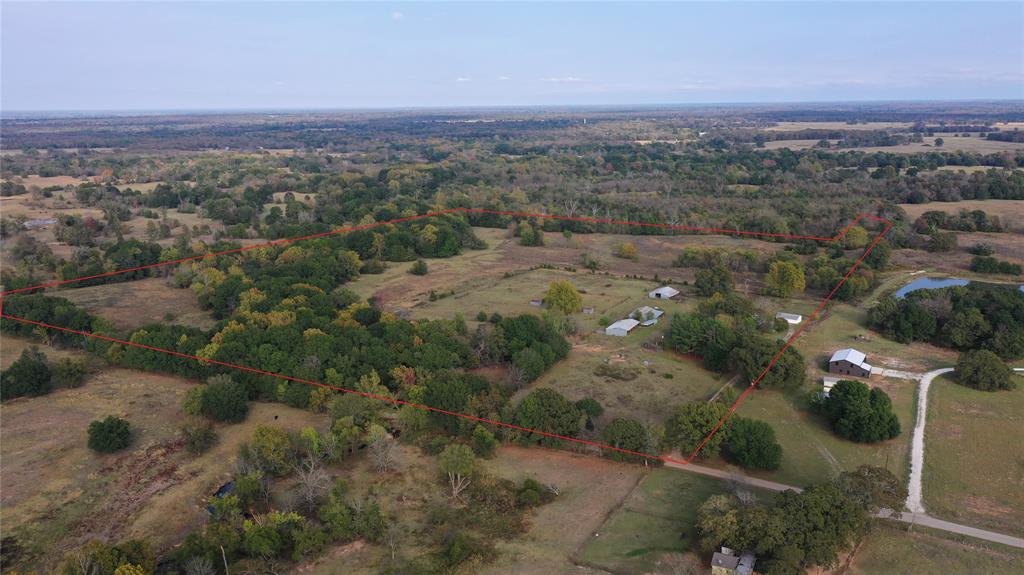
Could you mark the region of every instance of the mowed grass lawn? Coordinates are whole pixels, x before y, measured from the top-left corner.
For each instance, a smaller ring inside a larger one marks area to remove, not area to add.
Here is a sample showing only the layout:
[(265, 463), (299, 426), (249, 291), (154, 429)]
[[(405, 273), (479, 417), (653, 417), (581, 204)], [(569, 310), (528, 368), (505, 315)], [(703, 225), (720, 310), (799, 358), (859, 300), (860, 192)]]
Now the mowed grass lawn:
[(1006, 575), (1024, 573), (1024, 552), (1007, 547), (962, 543), (944, 538), (935, 533), (918, 528), (913, 532), (908, 532), (905, 525), (882, 523), (874, 528), (856, 554), (847, 572), (851, 575), (873, 575), (881, 573), (898, 573), (906, 575), (965, 574)]
[(863, 464), (886, 467), (898, 477), (905, 479), (909, 473), (909, 448), (915, 413), (916, 381), (875, 378), (868, 383), (872, 387), (880, 387), (891, 397), (894, 409), (901, 423), (902, 433), (895, 439), (875, 444), (861, 444), (845, 440), (833, 434), (827, 424), (805, 408), (800, 394), (790, 393), (767, 389), (756, 390), (748, 395), (737, 411), (738, 415), (766, 421), (772, 426), (784, 451), (781, 468), (772, 472), (747, 472), (752, 475), (798, 486), (829, 481), (840, 472), (852, 470)]
[(812, 367), (823, 373), (829, 357), (835, 350), (852, 347), (867, 354), (867, 362), (874, 366), (921, 372), (954, 365), (957, 357), (956, 352), (923, 343), (904, 344), (891, 340), (867, 327), (867, 308), (846, 304), (835, 304), (833, 308), (804, 330), (794, 344)]
[(1024, 378), (1016, 376), (1018, 387), (1013, 391), (985, 392), (961, 386), (947, 375), (934, 380), (930, 390), (923, 476), (924, 506), (934, 516), (1020, 536), (1024, 535), (1024, 421)]
[(721, 480), (671, 469), (659, 468), (649, 474), (626, 499), (621, 507), (613, 513), (579, 554), (579, 563), (623, 575), (650, 573), (659, 559), (664, 553), (684, 553), (694, 551), (697, 545), (696, 519), (699, 506), (710, 496), (727, 492), (728, 488)]

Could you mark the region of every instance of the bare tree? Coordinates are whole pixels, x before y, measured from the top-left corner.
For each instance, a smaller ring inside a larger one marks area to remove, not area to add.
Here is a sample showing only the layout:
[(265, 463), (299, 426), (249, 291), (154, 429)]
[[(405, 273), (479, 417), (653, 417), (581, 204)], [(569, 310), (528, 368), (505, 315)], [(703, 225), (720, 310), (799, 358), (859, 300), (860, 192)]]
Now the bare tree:
[(325, 496), (330, 486), (330, 478), (322, 466), (319, 459), (311, 456), (306, 458), (299, 464), (295, 466), (298, 482), (297, 493), (301, 504), (305, 510), (314, 510)]
[(186, 561), (184, 565), (185, 573), (187, 575), (216, 575), (216, 572), (209, 558), (202, 556), (194, 556)]
[(95, 575), (98, 571), (98, 566), (93, 561), (92, 553), (83, 551), (76, 554), (74, 558), (74, 563), (76, 571), (76, 575)]
[(556, 496), (560, 495), (560, 487), (553, 483), (548, 483), (545, 487), (548, 492)]
[(514, 364), (509, 364), (507, 374), (507, 379), (509, 384), (512, 389), (517, 390), (521, 389), (526, 382), (523, 370)]
[(393, 437), (386, 433), (380, 433), (375, 435), (370, 444), (371, 451), (375, 469), (380, 473), (383, 473), (394, 470), (397, 463), (396, 443)]

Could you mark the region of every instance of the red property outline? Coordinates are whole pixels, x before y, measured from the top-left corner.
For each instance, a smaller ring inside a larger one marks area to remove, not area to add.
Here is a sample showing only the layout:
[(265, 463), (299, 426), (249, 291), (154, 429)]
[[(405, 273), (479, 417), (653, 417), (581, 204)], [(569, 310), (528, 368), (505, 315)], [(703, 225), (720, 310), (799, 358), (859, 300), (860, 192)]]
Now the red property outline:
[[(852, 222), (831, 238), (651, 223), (619, 221), (614, 220), (469, 208), (455, 208), (370, 224), (337, 229), (321, 233), (292, 238), (288, 238), (207, 254), (193, 256), (68, 280), (64, 280), (0, 293), (0, 317), (36, 326), (164, 353), (205, 363), (223, 366), (247, 372), (368, 397), (396, 405), (406, 405), (416, 408), (599, 448), (648, 459), (679, 464), (689, 464), (713, 436), (732, 415), (777, 361), (809, 324), (816, 320), (820, 312), (891, 228), (892, 222), (870, 214), (861, 213)], [(828, 242), (841, 240), (848, 231), (862, 219), (871, 219), (886, 225), (884, 229), (878, 234), (851, 268), (786, 342), (760, 374), (750, 384), (704, 439), (684, 461), (663, 455), (651, 455), (583, 439), (558, 435), (516, 425), (344, 388), (249, 367), (178, 352), (9, 315), (3, 312), (3, 299), (10, 295), (146, 269), (179, 264), (185, 262), (294, 242), (442, 215), (452, 213), (506, 215), (510, 216), (660, 228), (665, 229), (734, 235), (813, 240)]]

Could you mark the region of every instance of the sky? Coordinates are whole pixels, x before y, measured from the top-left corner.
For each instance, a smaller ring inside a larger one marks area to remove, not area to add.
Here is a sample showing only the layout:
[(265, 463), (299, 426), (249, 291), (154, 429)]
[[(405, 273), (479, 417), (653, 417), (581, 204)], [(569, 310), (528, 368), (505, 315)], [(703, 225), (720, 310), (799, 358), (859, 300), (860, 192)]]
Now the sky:
[(6, 112), (80, 110), (341, 109), (360, 108), (654, 104), (888, 100), (1024, 99), (1024, 2), (781, 3), (449, 3), (96, 3), (23, 3), (0, 1), (0, 109)]

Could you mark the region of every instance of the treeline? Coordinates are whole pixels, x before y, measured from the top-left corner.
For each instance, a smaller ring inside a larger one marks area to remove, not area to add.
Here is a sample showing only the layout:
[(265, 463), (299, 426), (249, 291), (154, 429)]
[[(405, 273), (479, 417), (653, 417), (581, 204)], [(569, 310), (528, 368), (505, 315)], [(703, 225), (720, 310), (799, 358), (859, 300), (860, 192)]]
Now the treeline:
[(1005, 229), (998, 216), (991, 216), (982, 210), (962, 210), (956, 214), (950, 214), (943, 211), (928, 211), (922, 214), (914, 223), (915, 230), (919, 233), (928, 233), (936, 229), (953, 230), (967, 232), (1003, 232)]
[(768, 503), (750, 503), (732, 495), (715, 495), (706, 500), (699, 509), (697, 525), (702, 549), (709, 551), (725, 546), (737, 550), (751, 550), (757, 555), (757, 572), (769, 574), (785, 574), (802, 573), (813, 567), (832, 568), (839, 564), (839, 554), (849, 551), (869, 527), (872, 514), (881, 509), (901, 509), (907, 493), (899, 479), (886, 469), (863, 466), (854, 471), (843, 472), (831, 483), (812, 485), (801, 492), (787, 491), (774, 495)]
[(900, 342), (927, 341), (940, 346), (964, 350), (986, 349), (1005, 359), (1024, 358), (1024, 293), (1015, 286), (988, 284), (975, 282), (966, 286), (912, 291), (901, 299), (886, 297), (870, 310), (868, 320), (870, 327)]

